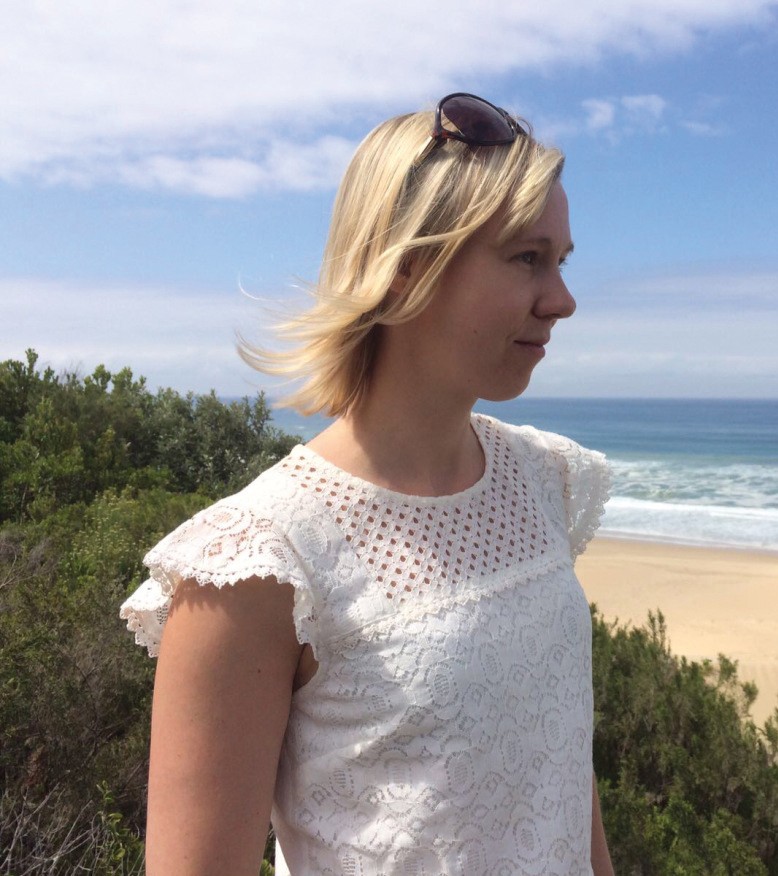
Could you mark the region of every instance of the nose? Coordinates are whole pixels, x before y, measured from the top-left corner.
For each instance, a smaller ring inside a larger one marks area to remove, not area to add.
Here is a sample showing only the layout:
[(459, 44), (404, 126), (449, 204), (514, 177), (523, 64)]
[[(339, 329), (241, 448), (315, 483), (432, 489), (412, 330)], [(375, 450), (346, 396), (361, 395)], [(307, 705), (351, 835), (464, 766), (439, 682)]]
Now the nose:
[(558, 319), (567, 318), (573, 315), (576, 309), (576, 302), (569, 290), (560, 271), (557, 270), (543, 290), (536, 304), (536, 315), (540, 317)]

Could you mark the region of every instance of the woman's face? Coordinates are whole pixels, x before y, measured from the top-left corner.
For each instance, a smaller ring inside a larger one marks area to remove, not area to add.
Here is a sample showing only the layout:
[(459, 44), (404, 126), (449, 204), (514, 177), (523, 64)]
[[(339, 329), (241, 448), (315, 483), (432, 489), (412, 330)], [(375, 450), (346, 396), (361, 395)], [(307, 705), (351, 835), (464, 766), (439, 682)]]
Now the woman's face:
[(556, 320), (571, 316), (576, 305), (562, 278), (561, 267), (572, 249), (566, 193), (559, 182), (553, 187), (544, 211), (534, 224), (501, 245), (499, 239), (505, 216), (502, 209), (469, 239), (444, 272), (439, 288), (422, 314), (402, 326), (407, 353), (413, 358), (412, 369), (420, 380), (429, 379), (435, 392), (448, 392), (470, 399), (470, 405), (480, 398), (497, 401), (516, 397), (527, 388), (533, 369), (542, 359)]

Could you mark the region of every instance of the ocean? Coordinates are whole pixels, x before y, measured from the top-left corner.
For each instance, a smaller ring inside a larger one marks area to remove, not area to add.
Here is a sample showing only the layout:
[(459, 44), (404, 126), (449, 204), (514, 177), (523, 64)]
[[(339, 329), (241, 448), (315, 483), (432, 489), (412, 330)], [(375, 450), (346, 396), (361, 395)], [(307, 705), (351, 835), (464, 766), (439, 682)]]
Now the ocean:
[[(502, 404), (480, 402), (475, 409), (515, 424), (526, 424), (567, 435), (585, 446), (605, 452), (611, 462), (613, 477), (611, 495), (600, 532), (609, 536), (691, 544), (745, 548), (778, 552), (778, 400), (552, 399), (519, 398)], [(328, 422), (322, 417), (303, 418), (291, 411), (276, 409), (272, 423), (307, 440)]]

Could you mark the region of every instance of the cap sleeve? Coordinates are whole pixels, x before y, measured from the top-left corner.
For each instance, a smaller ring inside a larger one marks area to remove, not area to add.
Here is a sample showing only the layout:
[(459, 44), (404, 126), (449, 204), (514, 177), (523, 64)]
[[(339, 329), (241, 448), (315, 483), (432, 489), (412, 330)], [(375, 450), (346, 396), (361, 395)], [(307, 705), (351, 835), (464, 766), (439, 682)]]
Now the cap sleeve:
[(311, 644), (315, 652), (314, 602), (310, 585), (296, 554), (282, 534), (278, 532), (271, 521), (242, 505), (237, 496), (221, 501), (200, 512), (161, 540), (143, 559), (151, 575), (121, 606), (120, 616), (135, 635), (136, 642), (146, 647), (151, 657), (157, 655), (172, 596), (182, 580), (195, 580), (199, 585), (222, 587), (255, 577), (273, 577), (281, 583), (291, 583), (295, 589), (294, 621), (298, 642)]
[(563, 495), (571, 554), (574, 559), (583, 552), (599, 527), (610, 492), (610, 467), (604, 454), (583, 447), (570, 439), (554, 435), (555, 450), (562, 462), (564, 482)]

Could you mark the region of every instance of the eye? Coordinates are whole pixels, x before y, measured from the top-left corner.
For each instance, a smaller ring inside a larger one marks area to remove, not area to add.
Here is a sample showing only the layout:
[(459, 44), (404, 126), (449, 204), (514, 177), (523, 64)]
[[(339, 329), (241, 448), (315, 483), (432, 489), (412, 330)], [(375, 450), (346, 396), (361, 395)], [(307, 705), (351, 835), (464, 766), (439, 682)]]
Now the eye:
[(564, 270), (567, 266), (569, 263), (569, 256), (566, 256), (560, 260), (558, 266), (560, 271), (564, 271)]
[(534, 266), (538, 263), (539, 257), (539, 253), (535, 250), (528, 251), (524, 251), (517, 254), (513, 257), (513, 260), (520, 262), (529, 266)]

